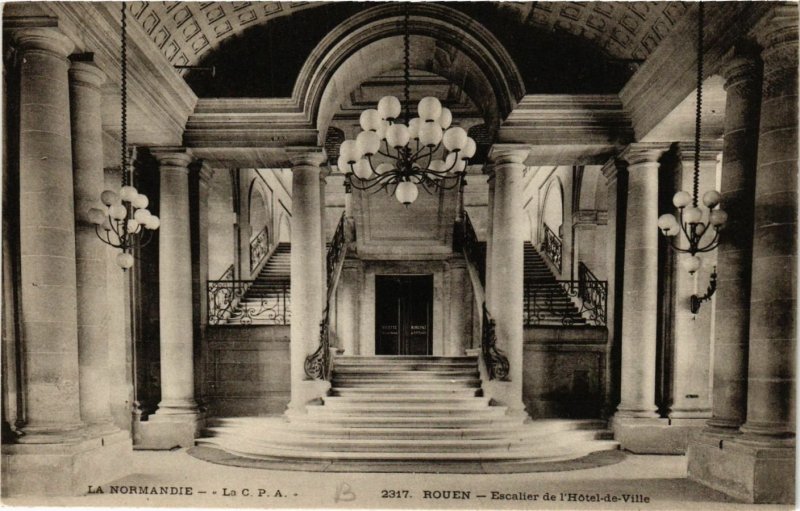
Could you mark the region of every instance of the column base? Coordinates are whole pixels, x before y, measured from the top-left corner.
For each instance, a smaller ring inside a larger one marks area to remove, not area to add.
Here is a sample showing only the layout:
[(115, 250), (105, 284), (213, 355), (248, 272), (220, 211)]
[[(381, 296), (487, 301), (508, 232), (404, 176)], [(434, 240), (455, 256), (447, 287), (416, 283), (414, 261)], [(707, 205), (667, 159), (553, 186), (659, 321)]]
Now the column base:
[(112, 434), (92, 437), (75, 443), (31, 444), (3, 444), (2, 449), (2, 497), (42, 496), (73, 496), (86, 494), (90, 485), (95, 486), (113, 481), (129, 474), (131, 469), (132, 441), (127, 431), (118, 431)]
[(722, 435), (706, 432), (695, 439), (690, 443), (688, 451), (688, 475), (690, 479), (748, 503), (763, 504), (769, 503), (782, 504), (795, 504), (795, 447), (780, 445), (773, 447), (762, 445), (758, 446), (745, 443), (746, 439), (732, 439), (727, 435)]
[(614, 433), (615, 440), (619, 442), (621, 448), (637, 454), (671, 454), (678, 455), (685, 454), (690, 441), (700, 435), (707, 420), (703, 418), (688, 419), (647, 418), (625, 417), (618, 414), (611, 419), (611, 427)]
[(144, 421), (134, 422), (133, 431), (134, 450), (167, 450), (179, 447), (187, 448), (194, 446), (194, 442), (199, 433), (205, 426), (205, 417), (197, 412), (176, 414), (172, 413), (161, 413), (161, 409)]
[(302, 380), (304, 381), (293, 383), (291, 391), (291, 400), (287, 407), (285, 414), (289, 419), (294, 416), (307, 414), (306, 405), (320, 402), (321, 398), (327, 394), (331, 387), (330, 382), (322, 380)]

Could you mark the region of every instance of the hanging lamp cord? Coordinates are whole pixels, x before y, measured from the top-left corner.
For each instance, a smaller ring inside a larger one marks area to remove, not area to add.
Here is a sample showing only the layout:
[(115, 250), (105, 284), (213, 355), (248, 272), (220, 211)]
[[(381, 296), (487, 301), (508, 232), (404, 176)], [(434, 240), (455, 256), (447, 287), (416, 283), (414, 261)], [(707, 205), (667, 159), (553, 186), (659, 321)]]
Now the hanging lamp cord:
[(697, 69), (697, 93), (696, 102), (695, 137), (694, 169), (693, 182), (693, 206), (697, 207), (698, 203), (699, 187), (700, 156), (702, 103), (703, 62), (704, 52), (703, 46), (704, 24), (704, 5), (702, 1), (698, 3), (699, 10), (698, 19)]
[(410, 37), (409, 30), (410, 8), (410, 3), (405, 3), (404, 24), (404, 98), (405, 122), (406, 126), (409, 126), (410, 118)]
[(128, 172), (127, 141), (127, 46), (126, 5), (124, 1), (121, 4), (121, 165), (122, 181), (123, 187), (130, 184)]

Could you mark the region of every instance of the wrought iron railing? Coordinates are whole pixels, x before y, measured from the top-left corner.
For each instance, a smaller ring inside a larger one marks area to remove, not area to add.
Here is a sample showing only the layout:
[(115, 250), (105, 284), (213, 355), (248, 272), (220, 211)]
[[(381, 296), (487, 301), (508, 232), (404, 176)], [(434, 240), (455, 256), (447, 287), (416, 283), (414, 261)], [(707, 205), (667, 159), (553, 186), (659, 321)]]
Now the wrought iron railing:
[(218, 280), (222, 281), (227, 280), (233, 280), (235, 277), (235, 265), (231, 264), (223, 273)]
[(562, 271), (562, 240), (545, 224), (543, 224), (544, 236), (541, 246), (541, 250), (544, 254), (557, 269), (559, 273)]
[(480, 277), (481, 284), (485, 285), (486, 260), (485, 247), (487, 246), (479, 241), (470, 218), (466, 211), (463, 212), (463, 221), (457, 232), (460, 232), (460, 245), (466, 256), (473, 264), (477, 270)]
[[(264, 288), (253, 288), (254, 280), (214, 280), (208, 282), (208, 321), (210, 325), (231, 324), (248, 325), (252, 324), (275, 325), (288, 325), (290, 321), (290, 312), (286, 302), (289, 290), (289, 281), (270, 281), (264, 284)], [(252, 295), (247, 296), (252, 289)]]
[(250, 241), (250, 272), (252, 273), (269, 253), (269, 245), (268, 232), (266, 226), (255, 238)]
[(483, 307), (482, 336), (482, 344), (481, 346), (483, 358), (488, 374), (490, 380), (498, 380), (509, 381), (509, 362), (504, 352), (496, 346), (497, 342), (495, 323), (484, 302)]
[(327, 295), (322, 319), (320, 323), (320, 344), (315, 352), (307, 356), (304, 365), (305, 374), (313, 379), (322, 380), (329, 380), (332, 368), (330, 338), (330, 305), (340, 273), (347, 247), (345, 241), (346, 217), (343, 212), (336, 229), (326, 256), (326, 269)]
[(326, 284), (329, 291), (333, 286), (333, 279), (335, 275), (336, 264), (340, 260), (342, 253), (346, 248), (345, 243), (346, 216), (343, 214), (340, 219), (331, 241), (326, 257)]
[(500, 380), (509, 381), (509, 362), (507, 356), (497, 345), (495, 322), (489, 312), (483, 297), (483, 287), (485, 280), (485, 254), (484, 245), (479, 242), (469, 215), (464, 211), (462, 222), (456, 224), (455, 233), (455, 249), (463, 252), (467, 262), (474, 288), (476, 300), (482, 311), (482, 323), (481, 348), (482, 358), (490, 380)]
[(607, 321), (607, 282), (599, 280), (584, 266), (583, 272), (579, 264), (579, 280), (560, 280), (545, 284), (530, 282), (526, 282), (524, 288), (523, 313), (524, 326), (558, 325), (569, 326), (605, 326)]

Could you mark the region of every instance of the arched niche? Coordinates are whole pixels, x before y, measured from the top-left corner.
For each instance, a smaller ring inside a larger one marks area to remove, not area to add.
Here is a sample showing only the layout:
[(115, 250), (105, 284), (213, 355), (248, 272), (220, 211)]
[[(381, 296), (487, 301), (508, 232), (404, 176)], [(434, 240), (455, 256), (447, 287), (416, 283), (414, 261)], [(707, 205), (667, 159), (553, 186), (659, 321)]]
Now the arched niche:
[(585, 166), (581, 178), (578, 209), (588, 211), (607, 211), (607, 181), (602, 172), (600, 166)]
[(547, 186), (542, 203), (542, 209), (540, 217), (543, 226), (545, 225), (553, 232), (563, 239), (563, 233), (562, 227), (564, 220), (564, 196), (563, 185), (558, 177), (552, 178)]
[(250, 187), (248, 203), (250, 234), (251, 239), (258, 235), (262, 230), (267, 229), (267, 239), (269, 239), (269, 233), (272, 215), (271, 213), (269, 192), (259, 179), (254, 179)]
[(289, 214), (284, 211), (282, 211), (279, 218), (278, 225), (278, 229), (277, 238), (279, 243), (291, 243), (291, 223)]

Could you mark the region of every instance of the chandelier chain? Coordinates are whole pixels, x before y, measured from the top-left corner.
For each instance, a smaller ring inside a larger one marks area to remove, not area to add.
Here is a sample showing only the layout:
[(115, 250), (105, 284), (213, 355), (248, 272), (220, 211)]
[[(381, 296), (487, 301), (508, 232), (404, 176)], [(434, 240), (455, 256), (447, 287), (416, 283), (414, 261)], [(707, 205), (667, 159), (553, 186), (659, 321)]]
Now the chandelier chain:
[(410, 9), (410, 4), (406, 3), (404, 15), (404, 112), (405, 125), (408, 126), (410, 121), (410, 36), (409, 31)]
[(698, 207), (699, 183), (700, 159), (701, 127), (702, 111), (702, 92), (703, 70), (703, 49), (704, 5), (702, 1), (698, 3), (699, 10), (698, 21), (697, 75), (697, 89), (696, 108), (695, 131), (694, 173), (693, 178), (693, 206)]
[(130, 185), (128, 173), (127, 136), (127, 36), (126, 4), (122, 1), (121, 8), (121, 106), (121, 169), (123, 186)]

